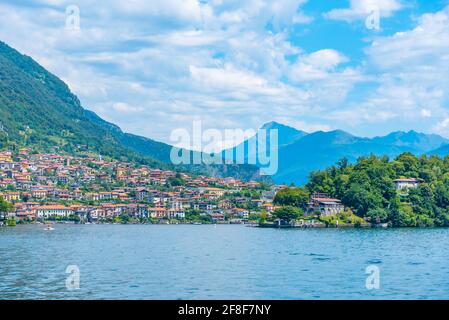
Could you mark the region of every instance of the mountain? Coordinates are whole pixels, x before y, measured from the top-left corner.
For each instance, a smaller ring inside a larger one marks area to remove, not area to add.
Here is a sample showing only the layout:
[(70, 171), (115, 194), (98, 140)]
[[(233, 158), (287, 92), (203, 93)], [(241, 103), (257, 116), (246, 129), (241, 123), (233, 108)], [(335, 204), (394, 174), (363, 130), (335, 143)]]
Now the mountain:
[[(271, 146), (271, 142), (270, 135), (271, 130), (277, 130), (278, 138), (278, 147), (282, 147), (292, 143), (300, 139), (308, 134), (308, 133), (296, 129), (273, 121), (264, 124), (260, 129), (265, 130), (265, 140), (267, 147)], [(222, 157), (235, 161), (239, 155), (243, 150), (244, 157), (245, 162), (246, 161), (258, 152), (257, 143), (260, 134), (264, 132), (258, 130), (258, 132), (252, 137), (244, 141), (236, 146), (222, 151)]]
[(449, 144), (449, 140), (435, 134), (429, 134), (419, 133), (413, 130), (408, 132), (404, 132), (400, 131), (391, 133), (386, 136), (382, 137), (376, 137), (372, 140), (380, 144), (393, 145), (400, 147), (406, 147), (411, 149), (415, 153), (423, 153), (439, 148), (444, 145)]
[[(100, 153), (112, 157), (136, 160), (141, 157), (124, 146), (115, 137), (111, 129), (89, 119), (90, 114), (82, 107), (77, 97), (71, 93), (66, 84), (43, 68), (29, 57), (23, 55), (0, 41), (0, 119), (2, 131), (0, 135), (0, 140), (3, 145), (7, 143), (13, 146), (28, 145), (39, 151), (63, 151), (72, 152), (84, 150)], [(153, 165), (160, 165), (154, 158), (141, 159)], [(119, 130), (116, 126), (114, 130)]]
[(300, 139), (294, 143), (279, 149), (279, 168), (278, 172), (274, 177), (275, 182), (286, 183), (294, 182), (298, 184), (303, 184), (307, 182), (307, 178), (311, 171), (318, 170), (333, 165), (342, 158), (346, 158), (351, 162), (355, 161), (358, 157), (371, 154), (381, 155), (394, 156), (406, 151), (411, 151), (406, 147), (401, 147), (379, 143), (370, 139), (357, 137), (340, 130), (325, 132), (321, 131), (310, 134)]
[[(94, 113), (83, 108), (78, 98), (72, 93), (64, 82), (46, 70), (31, 58), (22, 54), (0, 41), (0, 148), (10, 147), (31, 146), (35, 151), (44, 152), (93, 153), (111, 157), (115, 159), (143, 163), (160, 168), (173, 168), (170, 159), (170, 145), (139, 136), (123, 132), (119, 127), (104, 120)], [(248, 165), (231, 165), (184, 165), (177, 168), (203, 174), (222, 176), (232, 176), (246, 180), (259, 178), (257, 167)]]
[(281, 124), (273, 121), (274, 122), (269, 122), (264, 125), (260, 128), (268, 131), (273, 129), (278, 130), (278, 138), (279, 144), (280, 146), (287, 145), (303, 137), (308, 134), (308, 133), (296, 129), (292, 127)]
[[(265, 127), (269, 129), (273, 128), (278, 129), (280, 140), (278, 152), (279, 165), (277, 173), (272, 177), (276, 183), (291, 183), (302, 184), (306, 183), (310, 172), (328, 167), (345, 158), (352, 162), (363, 156), (373, 154), (381, 156), (395, 157), (404, 152), (411, 152), (418, 155), (424, 154), (435, 148), (445, 144), (448, 140), (438, 135), (418, 133), (414, 131), (404, 132), (394, 132), (384, 137), (364, 138), (355, 136), (340, 130), (326, 132), (320, 131), (308, 134), (298, 131), (297, 136), (294, 128), (290, 128), (277, 124), (269, 123)], [(438, 149), (440, 155), (449, 154), (449, 147)], [(247, 147), (249, 141), (245, 141), (240, 146), (245, 146), (245, 160), (249, 156)]]
[(441, 147), (434, 150), (429, 151), (427, 154), (430, 155), (435, 155), (437, 156), (444, 157), (449, 155), (449, 144), (442, 146)]

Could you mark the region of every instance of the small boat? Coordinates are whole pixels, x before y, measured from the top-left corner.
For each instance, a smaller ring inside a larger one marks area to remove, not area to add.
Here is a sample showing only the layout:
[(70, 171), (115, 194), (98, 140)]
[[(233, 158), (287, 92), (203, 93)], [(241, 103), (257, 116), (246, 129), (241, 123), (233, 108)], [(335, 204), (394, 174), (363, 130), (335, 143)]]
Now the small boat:
[(51, 231), (56, 230), (54, 228), (49, 225), (48, 225), (43, 229), (46, 231)]

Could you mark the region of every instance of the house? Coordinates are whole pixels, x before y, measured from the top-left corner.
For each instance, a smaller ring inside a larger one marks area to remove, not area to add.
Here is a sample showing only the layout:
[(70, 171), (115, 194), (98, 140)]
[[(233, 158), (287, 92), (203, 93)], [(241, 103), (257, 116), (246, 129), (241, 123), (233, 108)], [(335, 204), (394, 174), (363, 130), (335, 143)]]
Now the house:
[(21, 194), (18, 192), (7, 192), (3, 194), (0, 194), (3, 197), (5, 201), (12, 202), (20, 201), (21, 199)]
[(149, 208), (150, 216), (153, 218), (159, 219), (166, 218), (167, 216), (167, 210), (164, 208), (157, 207), (155, 208)]
[(168, 209), (167, 211), (166, 209), (167, 218), (171, 219), (175, 218), (176, 219), (183, 219), (185, 218), (185, 214), (184, 210), (180, 209)]
[(69, 217), (69, 216), (74, 214), (74, 212), (71, 208), (59, 205), (49, 205), (45, 206), (41, 206), (36, 208), (37, 217), (40, 218), (57, 217), (55, 216), (62, 217)]
[(90, 220), (94, 220), (103, 219), (107, 217), (106, 212), (104, 209), (99, 208), (95, 208), (88, 213), (88, 217), (90, 217)]
[(214, 214), (210, 214), (210, 218), (211, 217), (213, 222), (220, 222), (225, 220), (225, 218), (224, 214), (218, 214), (212, 213)]
[(219, 197), (223, 196), (226, 192), (226, 190), (224, 189), (209, 187), (207, 188), (200, 188), (200, 193), (202, 193), (207, 194), (214, 197)]
[(136, 191), (136, 200), (139, 201), (147, 201), (151, 200), (152, 196), (152, 195), (147, 189), (143, 188), (138, 188)]
[(397, 190), (401, 190), (415, 188), (419, 187), (419, 186), (421, 182), (419, 179), (413, 178), (400, 178), (402, 179), (397, 179), (393, 181), (395, 184)]
[(3, 162), (13, 162), (12, 157), (12, 152), (8, 151), (3, 151), (5, 152), (0, 152), (0, 161)]
[(245, 209), (238, 208), (234, 208), (236, 209), (233, 209), (233, 213), (234, 215), (239, 217), (243, 219), (248, 219), (249, 217), (249, 211)]
[(262, 208), (266, 210), (268, 213), (269, 211), (269, 213), (274, 211), (275, 210), (275, 206), (271, 203), (266, 203), (262, 205)]
[(322, 216), (328, 216), (342, 213), (345, 208), (340, 199), (331, 198), (326, 194), (320, 193), (316, 193), (311, 195), (309, 203), (307, 209), (307, 214), (314, 214), (319, 211)]
[(183, 202), (178, 199), (174, 200), (173, 200), (169, 202), (169, 205), (170, 209), (179, 210), (183, 210), (183, 204), (184, 206)]
[(192, 206), (194, 210), (208, 211), (208, 212), (216, 208), (217, 206), (214, 204), (213, 204), (206, 202), (201, 202), (199, 203), (193, 203)]
[(43, 199), (47, 198), (48, 192), (49, 191), (41, 189), (31, 190), (32, 197), (36, 199)]

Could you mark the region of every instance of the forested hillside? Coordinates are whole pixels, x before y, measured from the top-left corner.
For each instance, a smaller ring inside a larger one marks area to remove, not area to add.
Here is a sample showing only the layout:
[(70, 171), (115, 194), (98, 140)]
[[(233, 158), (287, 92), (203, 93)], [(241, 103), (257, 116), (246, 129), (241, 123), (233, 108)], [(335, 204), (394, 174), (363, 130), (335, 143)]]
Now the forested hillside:
[[(375, 223), (388, 222), (395, 226), (449, 226), (449, 155), (443, 159), (436, 156), (427, 157), (425, 156), (417, 157), (410, 153), (403, 153), (393, 160), (383, 157), (370, 156), (360, 158), (355, 164), (351, 165), (344, 159), (325, 170), (313, 172), (310, 176), (310, 180), (306, 187), (309, 192), (323, 192), (342, 200), (344, 205), (351, 208), (357, 215)], [(396, 190), (394, 180), (401, 178), (415, 178), (421, 181), (419, 187), (400, 191)]]

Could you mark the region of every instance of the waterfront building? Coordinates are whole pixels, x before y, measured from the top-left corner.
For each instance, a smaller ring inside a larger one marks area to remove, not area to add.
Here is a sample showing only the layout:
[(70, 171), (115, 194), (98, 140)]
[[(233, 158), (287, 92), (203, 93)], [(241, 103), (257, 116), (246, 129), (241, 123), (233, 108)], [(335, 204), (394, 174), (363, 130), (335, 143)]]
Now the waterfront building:
[(315, 193), (311, 195), (309, 203), (307, 209), (307, 214), (314, 214), (318, 212), (323, 216), (328, 216), (343, 213), (345, 208), (339, 199), (329, 197), (327, 194), (321, 193)]

